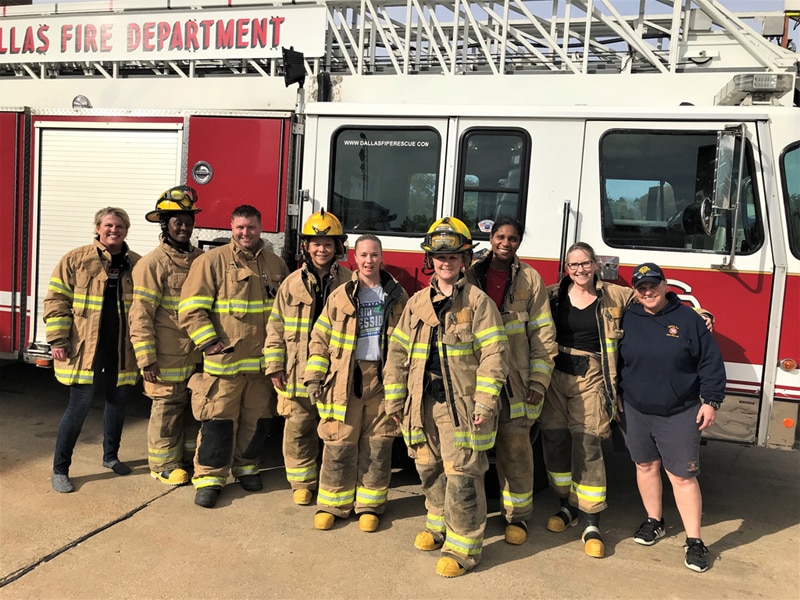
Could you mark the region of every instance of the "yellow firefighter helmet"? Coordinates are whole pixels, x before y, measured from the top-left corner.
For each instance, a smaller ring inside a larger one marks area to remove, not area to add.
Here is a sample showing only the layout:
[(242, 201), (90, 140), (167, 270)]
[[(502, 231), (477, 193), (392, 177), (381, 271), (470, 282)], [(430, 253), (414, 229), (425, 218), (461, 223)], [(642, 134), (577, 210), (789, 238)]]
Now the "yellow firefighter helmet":
[(147, 213), (145, 217), (147, 221), (156, 223), (160, 221), (161, 214), (182, 212), (195, 214), (201, 212), (196, 206), (197, 200), (197, 192), (189, 186), (182, 185), (171, 188), (163, 193), (156, 203), (155, 209)]
[(422, 249), (427, 253), (436, 254), (467, 252), (471, 252), (473, 248), (471, 234), (468, 227), (459, 219), (454, 217), (445, 217), (433, 223), (429, 229), (421, 245)]
[(345, 244), (347, 237), (344, 233), (342, 224), (336, 216), (322, 208), (320, 211), (310, 215), (303, 225), (300, 236), (305, 248), (305, 244), (311, 237), (330, 237), (335, 240), (336, 252), (337, 256), (343, 257), (347, 254), (346, 244)]

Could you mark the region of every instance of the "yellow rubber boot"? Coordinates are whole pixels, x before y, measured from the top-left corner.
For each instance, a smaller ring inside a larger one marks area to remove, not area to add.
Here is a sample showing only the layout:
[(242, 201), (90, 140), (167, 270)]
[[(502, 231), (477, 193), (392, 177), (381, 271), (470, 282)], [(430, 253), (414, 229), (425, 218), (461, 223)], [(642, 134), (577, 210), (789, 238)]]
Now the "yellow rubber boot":
[(417, 549), (424, 551), (433, 551), (439, 549), (443, 546), (444, 542), (443, 535), (441, 540), (437, 540), (435, 536), (430, 532), (426, 530), (417, 534), (415, 538), (414, 545)]
[(379, 517), (372, 513), (362, 513), (359, 517), (359, 530), (366, 532), (373, 532), (377, 530), (379, 525)]
[(159, 481), (168, 485), (177, 486), (188, 484), (190, 480), (188, 472), (181, 468), (177, 468), (170, 471), (155, 472), (151, 470), (151, 477)]
[(559, 511), (548, 519), (546, 527), (548, 531), (559, 533), (563, 532), (568, 528), (577, 525), (578, 519), (577, 515), (573, 513), (571, 509), (566, 506), (562, 506)]
[(524, 522), (520, 523), (509, 523), (505, 529), (505, 541), (510, 544), (515, 545), (521, 545), (527, 540), (527, 528)]
[(312, 491), (308, 489), (297, 489), (293, 491), (293, 500), (295, 504), (300, 505), (308, 505), (311, 503), (313, 495)]
[(584, 543), (584, 547), (585, 553), (589, 556), (597, 558), (604, 558), (604, 543), (600, 534), (598, 527), (590, 525), (584, 531), (582, 535), (582, 540)]
[(437, 563), (436, 569), (436, 573), (441, 576), (448, 578), (458, 577), (466, 573), (467, 569), (462, 566), (453, 558), (445, 556), (440, 558)]
[(326, 512), (321, 512), (315, 513), (314, 520), (314, 527), (319, 530), (329, 530), (333, 527), (335, 520), (334, 515)]

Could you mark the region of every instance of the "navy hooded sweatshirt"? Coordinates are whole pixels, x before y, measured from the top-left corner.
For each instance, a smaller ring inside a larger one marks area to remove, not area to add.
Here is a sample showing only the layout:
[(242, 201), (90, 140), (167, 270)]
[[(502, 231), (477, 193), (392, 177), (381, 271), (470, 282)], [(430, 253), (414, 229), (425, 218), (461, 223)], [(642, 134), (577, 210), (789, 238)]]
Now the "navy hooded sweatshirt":
[(619, 383), (623, 401), (644, 414), (667, 416), (677, 414), (699, 403), (701, 398), (712, 401), (723, 401), (726, 382), (724, 363), (717, 344), (702, 318), (692, 309), (682, 304), (675, 293), (667, 292), (667, 304), (662, 311), (654, 315), (647, 312), (641, 304), (634, 303), (625, 311), (621, 324), (624, 334), (620, 344)]

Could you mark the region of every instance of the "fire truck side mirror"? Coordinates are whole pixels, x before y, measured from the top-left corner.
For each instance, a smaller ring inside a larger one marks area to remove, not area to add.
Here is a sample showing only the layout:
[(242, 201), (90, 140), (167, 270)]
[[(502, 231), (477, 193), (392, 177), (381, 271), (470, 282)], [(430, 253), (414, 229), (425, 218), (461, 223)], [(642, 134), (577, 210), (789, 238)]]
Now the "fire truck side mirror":
[[(738, 208), (732, 202), (732, 196), (739, 198), (739, 188), (742, 182), (737, 180), (734, 186), (735, 162), (734, 164), (737, 139), (744, 139), (744, 124), (728, 127), (717, 134), (716, 154), (714, 165), (714, 178), (712, 198), (705, 197), (700, 204), (699, 213), (704, 232), (708, 235), (714, 235), (718, 229), (720, 212)], [(739, 159), (738, 172), (741, 177), (743, 151), (743, 144)]]
[(282, 47), (282, 54), (284, 70), (284, 76), (285, 86), (288, 87), (295, 83), (299, 83), (299, 87), (302, 88), (304, 83), (306, 74), (303, 53), (295, 51), (292, 45), (289, 49)]

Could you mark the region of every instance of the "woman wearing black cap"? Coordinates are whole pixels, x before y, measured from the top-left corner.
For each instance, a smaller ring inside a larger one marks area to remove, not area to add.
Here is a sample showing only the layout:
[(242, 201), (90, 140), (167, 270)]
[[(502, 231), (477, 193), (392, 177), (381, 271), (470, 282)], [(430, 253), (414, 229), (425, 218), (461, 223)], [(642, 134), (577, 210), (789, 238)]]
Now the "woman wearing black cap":
[(723, 400), (726, 382), (724, 364), (718, 347), (702, 318), (691, 308), (682, 304), (677, 295), (669, 290), (662, 270), (652, 262), (634, 268), (632, 279), (637, 302), (629, 306), (622, 319), (623, 337), (620, 344), (619, 392), (621, 424), (632, 459), (636, 464), (637, 484), (648, 517), (633, 537), (638, 544), (651, 545), (665, 534), (662, 506), (661, 464), (665, 468), (686, 533), (685, 566), (697, 572), (705, 572), (709, 567), (708, 552), (700, 537), (702, 498), (698, 480), (700, 433), (714, 422), (716, 412)]

